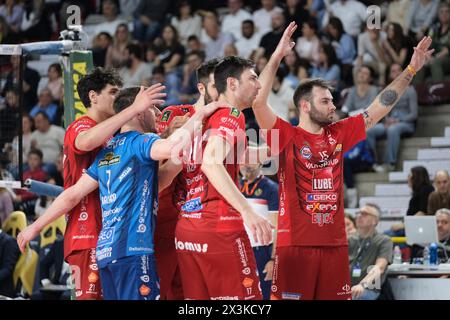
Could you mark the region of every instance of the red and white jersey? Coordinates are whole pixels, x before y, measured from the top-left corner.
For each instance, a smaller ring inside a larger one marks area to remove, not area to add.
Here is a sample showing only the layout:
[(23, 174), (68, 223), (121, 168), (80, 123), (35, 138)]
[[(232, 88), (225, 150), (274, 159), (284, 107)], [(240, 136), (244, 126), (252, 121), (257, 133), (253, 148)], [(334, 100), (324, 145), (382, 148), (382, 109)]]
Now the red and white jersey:
[[(102, 226), (102, 215), (98, 190), (95, 190), (82, 199), (71, 211), (67, 213), (67, 223), (64, 241), (64, 256), (65, 258), (74, 251), (96, 248), (99, 233)], [(101, 147), (88, 152), (78, 150), (75, 145), (75, 141), (78, 134), (91, 128), (97, 124), (96, 121), (86, 116), (84, 116), (73, 122), (67, 129), (64, 140), (64, 146), (63, 150), (64, 156), (63, 162), (64, 184), (64, 188), (66, 189), (74, 185), (79, 179), (87, 168), (91, 165), (95, 158)]]
[[(165, 190), (159, 193), (158, 200), (158, 211), (155, 235), (156, 238), (168, 238), (173, 237), (178, 217), (184, 197), (185, 190), (183, 184), (182, 171)], [(177, 106), (170, 106), (165, 108), (157, 120), (157, 131), (158, 135), (163, 134), (168, 128), (170, 124), (176, 116), (184, 116), (188, 113), (191, 117), (195, 112), (193, 105), (179, 105)]]
[(201, 169), (202, 158), (204, 149), (209, 139), (214, 136), (219, 136), (225, 139), (231, 147), (231, 151), (224, 161), (224, 165), (227, 172), (238, 187), (238, 177), (239, 167), (238, 162), (246, 148), (245, 125), (245, 117), (238, 109), (225, 107), (217, 110), (207, 119), (203, 126), (202, 136), (198, 135), (195, 136), (189, 159), (183, 166), (183, 175), (185, 180), (186, 196), (186, 200), (181, 209), (181, 214), (179, 222), (179, 226), (186, 230), (210, 232), (231, 232), (244, 230), (241, 214), (232, 207), (221, 195), (221, 191), (215, 189)]
[[(325, 127), (322, 134), (312, 134), (283, 120), (278, 118), (272, 130), (278, 130), (279, 134), (279, 202), (278, 232), (277, 241), (277, 246), (343, 246), (347, 244), (344, 221), (343, 174), (343, 154), (366, 137), (363, 116), (359, 115), (341, 120)], [(277, 150), (272, 145), (271, 137), (269, 133), (268, 143), (272, 150)]]

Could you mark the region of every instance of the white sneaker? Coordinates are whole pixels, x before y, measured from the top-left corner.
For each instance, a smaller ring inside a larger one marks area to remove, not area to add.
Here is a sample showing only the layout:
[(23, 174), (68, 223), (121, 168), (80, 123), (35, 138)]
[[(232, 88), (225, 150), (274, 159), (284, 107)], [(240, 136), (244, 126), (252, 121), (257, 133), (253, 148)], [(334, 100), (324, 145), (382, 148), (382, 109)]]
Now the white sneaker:
[(395, 165), (393, 164), (387, 164), (386, 167), (387, 171), (392, 172), (390, 171), (395, 171)]
[(373, 167), (372, 167), (375, 172), (380, 173), (384, 173), (386, 170), (385, 166), (377, 164), (374, 164)]
[(356, 208), (358, 203), (357, 190), (356, 188), (350, 188), (352, 189), (347, 189), (347, 204), (348, 208)]

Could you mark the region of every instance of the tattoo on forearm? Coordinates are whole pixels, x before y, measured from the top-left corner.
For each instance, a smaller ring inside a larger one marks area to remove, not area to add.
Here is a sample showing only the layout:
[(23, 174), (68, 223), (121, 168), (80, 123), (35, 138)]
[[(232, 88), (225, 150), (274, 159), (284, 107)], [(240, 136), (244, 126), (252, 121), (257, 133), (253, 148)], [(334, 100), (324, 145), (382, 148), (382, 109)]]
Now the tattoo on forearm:
[(373, 121), (369, 114), (367, 110), (363, 112), (363, 116), (365, 124), (365, 127), (366, 129), (372, 127), (373, 123)]
[(382, 93), (379, 99), (381, 104), (386, 107), (391, 107), (397, 99), (398, 95), (396, 91), (394, 90), (386, 90), (386, 91)]

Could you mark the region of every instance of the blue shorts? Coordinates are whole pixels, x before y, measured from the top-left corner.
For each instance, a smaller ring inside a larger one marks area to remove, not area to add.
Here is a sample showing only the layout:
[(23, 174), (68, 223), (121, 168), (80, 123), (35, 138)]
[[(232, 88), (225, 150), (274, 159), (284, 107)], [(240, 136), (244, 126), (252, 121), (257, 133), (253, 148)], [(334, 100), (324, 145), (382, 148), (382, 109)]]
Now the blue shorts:
[(265, 246), (252, 247), (254, 253), (257, 266), (260, 280), (261, 288), (264, 301), (265, 300), (270, 300), (270, 292), (272, 281), (265, 281), (264, 279), (266, 275), (263, 271), (267, 263), (271, 260), (272, 248), (272, 244)]
[(156, 271), (155, 259), (153, 254), (147, 255), (140, 255), (125, 257), (109, 263), (104, 267), (100, 268), (100, 278), (102, 282), (103, 296), (105, 300), (155, 300), (159, 299), (160, 292), (159, 287), (159, 280)]

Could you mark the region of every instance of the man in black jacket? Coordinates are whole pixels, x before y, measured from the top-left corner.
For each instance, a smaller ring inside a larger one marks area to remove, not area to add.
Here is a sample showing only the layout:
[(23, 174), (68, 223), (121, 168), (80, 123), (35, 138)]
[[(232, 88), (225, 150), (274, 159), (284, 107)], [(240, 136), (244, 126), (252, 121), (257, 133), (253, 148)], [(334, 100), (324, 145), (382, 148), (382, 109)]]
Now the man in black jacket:
[(0, 220), (0, 295), (11, 297), (15, 296), (13, 281), (13, 272), (20, 255), (20, 252), (16, 240), (12, 237), (8, 235), (1, 230), (1, 226), (2, 222)]

